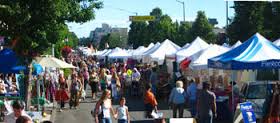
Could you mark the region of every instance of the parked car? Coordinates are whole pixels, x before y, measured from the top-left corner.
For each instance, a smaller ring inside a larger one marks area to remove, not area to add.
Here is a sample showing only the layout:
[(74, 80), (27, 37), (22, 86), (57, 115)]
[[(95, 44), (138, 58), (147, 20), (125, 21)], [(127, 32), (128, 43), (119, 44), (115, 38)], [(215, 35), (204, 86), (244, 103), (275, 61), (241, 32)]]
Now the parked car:
[(257, 120), (259, 121), (263, 121), (262, 120), (266, 114), (267, 107), (270, 103), (270, 98), (273, 92), (273, 88), (276, 84), (276, 82), (270, 81), (255, 81), (257, 82), (252, 82), (244, 83), (241, 89), (241, 97), (243, 102), (248, 101), (252, 103), (254, 112), (255, 112)]

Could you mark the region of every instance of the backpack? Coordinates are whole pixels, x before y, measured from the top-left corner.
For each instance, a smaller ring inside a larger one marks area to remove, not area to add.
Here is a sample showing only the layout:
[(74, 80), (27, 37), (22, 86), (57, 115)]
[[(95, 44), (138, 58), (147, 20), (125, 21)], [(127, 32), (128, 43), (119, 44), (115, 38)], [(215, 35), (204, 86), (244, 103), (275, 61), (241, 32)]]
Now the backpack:
[[(97, 112), (98, 114), (98, 118), (99, 120), (104, 118), (103, 111), (103, 106), (102, 108), (103, 102), (101, 102), (98, 108), (99, 108), (99, 112)], [(95, 113), (96, 109), (94, 109), (98, 107), (96, 107), (92, 109), (91, 112), (90, 112), (93, 117), (95, 117), (96, 111)]]

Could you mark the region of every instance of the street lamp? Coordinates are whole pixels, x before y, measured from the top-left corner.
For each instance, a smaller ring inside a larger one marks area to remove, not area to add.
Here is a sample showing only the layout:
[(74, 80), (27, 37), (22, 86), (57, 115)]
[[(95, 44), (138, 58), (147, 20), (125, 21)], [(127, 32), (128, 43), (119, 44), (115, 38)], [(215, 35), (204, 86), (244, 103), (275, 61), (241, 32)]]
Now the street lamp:
[(184, 1), (175, 0), (177, 1), (177, 2), (182, 4), (183, 6), (183, 20), (185, 23), (185, 6)]

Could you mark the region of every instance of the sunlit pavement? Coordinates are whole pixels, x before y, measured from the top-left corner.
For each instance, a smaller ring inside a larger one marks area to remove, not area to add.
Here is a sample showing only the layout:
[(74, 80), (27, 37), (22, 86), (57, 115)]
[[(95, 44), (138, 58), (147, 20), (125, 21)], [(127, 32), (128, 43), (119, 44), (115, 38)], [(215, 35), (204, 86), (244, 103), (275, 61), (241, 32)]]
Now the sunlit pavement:
[[(56, 111), (53, 116), (54, 120), (55, 123), (94, 123), (94, 120), (90, 112), (94, 107), (97, 101), (98, 100), (93, 100), (89, 97), (90, 93), (90, 88), (88, 88), (87, 93), (87, 98), (83, 101), (82, 101), (77, 109), (69, 109), (69, 106), (67, 102), (66, 107), (66, 109), (65, 109), (61, 112)], [(143, 100), (142, 96), (129, 96), (129, 94), (126, 94), (126, 98), (127, 102), (126, 105), (128, 106), (130, 115), (131, 117), (131, 122), (134, 123), (149, 123), (149, 119), (145, 119), (144, 116), (144, 107)], [(172, 117), (172, 111), (169, 106), (168, 108), (167, 101), (165, 100), (158, 100), (159, 106), (158, 105), (159, 112), (162, 112), (164, 117), (168, 118)], [(185, 118), (189, 118), (191, 116), (189, 111), (188, 111), (186, 107), (184, 111), (184, 116)], [(115, 109), (118, 105), (118, 101), (113, 101), (113, 106)], [(215, 121), (214, 123), (230, 123), (230, 121), (218, 121), (220, 122)], [(117, 123), (117, 120), (113, 119), (113, 123)], [(101, 93), (98, 93), (98, 97), (100, 97)]]
[[(65, 109), (61, 112), (56, 112), (54, 117), (55, 119), (55, 123), (92, 123), (95, 121), (94, 120), (90, 113), (91, 109), (94, 108), (95, 104), (97, 100), (92, 101), (90, 97), (88, 97), (83, 101), (81, 102), (78, 109), (69, 109), (69, 107), (67, 103), (66, 105), (66, 109)], [(148, 119), (144, 119), (144, 108), (143, 99), (141, 96), (135, 97), (127, 96), (126, 99), (127, 99), (127, 103), (126, 105), (128, 106), (131, 119), (132, 122), (144, 122)], [(159, 112), (161, 112), (165, 115), (163, 116), (168, 118), (172, 116), (172, 112), (171, 109), (169, 109), (167, 104), (166, 101), (163, 101), (159, 100)], [(184, 113), (184, 117), (190, 117), (190, 113), (185, 109)], [(116, 101), (114, 101), (114, 108), (118, 106), (118, 102)], [(113, 123), (117, 123), (118, 122), (114, 119), (113, 118)], [(88, 92), (87, 95), (90, 95), (90, 90), (86, 91)], [(97, 96), (100, 96), (100, 92), (99, 95)]]

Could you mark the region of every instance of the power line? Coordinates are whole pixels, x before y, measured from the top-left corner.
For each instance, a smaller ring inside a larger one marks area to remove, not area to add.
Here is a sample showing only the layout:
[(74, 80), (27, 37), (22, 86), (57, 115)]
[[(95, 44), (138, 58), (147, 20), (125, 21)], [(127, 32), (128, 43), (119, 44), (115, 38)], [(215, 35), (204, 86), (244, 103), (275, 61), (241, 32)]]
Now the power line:
[(119, 8), (114, 7), (109, 5), (106, 5), (106, 8), (109, 8), (121, 11), (129, 13), (132, 13), (136, 15), (137, 17), (138, 13), (137, 12), (133, 12), (125, 9)]

